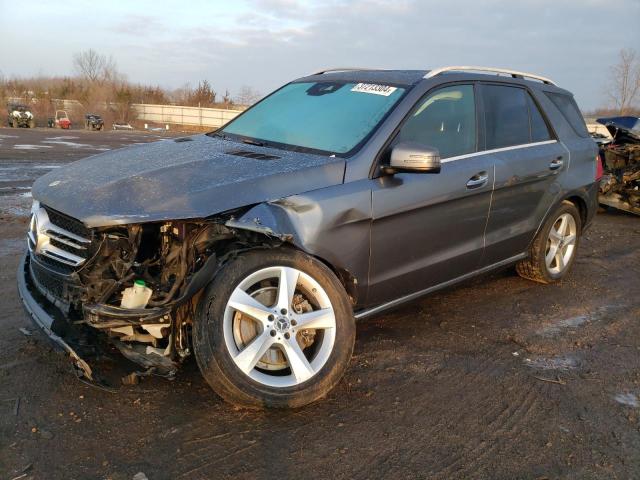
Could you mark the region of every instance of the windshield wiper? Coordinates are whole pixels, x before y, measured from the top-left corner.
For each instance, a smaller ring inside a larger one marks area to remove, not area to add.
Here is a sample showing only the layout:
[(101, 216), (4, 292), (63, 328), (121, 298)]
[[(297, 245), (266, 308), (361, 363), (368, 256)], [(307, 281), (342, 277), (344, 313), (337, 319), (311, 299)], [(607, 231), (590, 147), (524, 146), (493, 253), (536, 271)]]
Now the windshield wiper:
[(266, 142), (246, 138), (241, 139), (242, 143), (258, 146), (266, 146)]
[(226, 139), (230, 138), (227, 135), (219, 131), (214, 131), (206, 134), (207, 136), (214, 137), (219, 137), (226, 140)]

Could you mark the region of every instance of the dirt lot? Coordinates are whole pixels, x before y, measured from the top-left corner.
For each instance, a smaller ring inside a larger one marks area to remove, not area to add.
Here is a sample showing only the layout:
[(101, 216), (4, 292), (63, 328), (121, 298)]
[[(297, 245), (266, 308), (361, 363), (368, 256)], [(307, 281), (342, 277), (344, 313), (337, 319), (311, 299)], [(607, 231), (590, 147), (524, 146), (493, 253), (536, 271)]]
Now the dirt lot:
[[(324, 401), (297, 411), (248, 412), (234, 409), (215, 396), (200, 377), (194, 362), (189, 362), (174, 381), (152, 378), (109, 394), (80, 383), (71, 373), (66, 357), (51, 349), (48, 339), (36, 332), (22, 310), (15, 286), (15, 272), (24, 243), (29, 182), (52, 166), (108, 148), (158, 139), (148, 134), (113, 132), (61, 132), (0, 129), (0, 280), (3, 292), (0, 345), (0, 479), (130, 479), (140, 471), (150, 479), (251, 478), (454, 478), (529, 479), (640, 478), (640, 218), (618, 213), (601, 213), (583, 239), (571, 277), (557, 286), (538, 285), (521, 279), (509, 269), (442, 292), (360, 324), (354, 358), (345, 379)], [(33, 330), (33, 336), (24, 336), (21, 327)], [(117, 358), (105, 358), (105, 364), (117, 363)]]

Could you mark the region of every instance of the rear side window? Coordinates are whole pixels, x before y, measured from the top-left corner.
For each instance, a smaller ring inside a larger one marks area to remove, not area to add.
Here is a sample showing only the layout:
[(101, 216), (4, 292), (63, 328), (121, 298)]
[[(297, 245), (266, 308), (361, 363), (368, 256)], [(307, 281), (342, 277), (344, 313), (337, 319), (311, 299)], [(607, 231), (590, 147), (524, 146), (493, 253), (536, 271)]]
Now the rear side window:
[(547, 125), (537, 106), (529, 94), (527, 94), (530, 117), (531, 135), (531, 142), (538, 142), (551, 140), (552, 138)]
[(571, 96), (559, 93), (545, 92), (545, 94), (553, 103), (557, 107), (576, 133), (577, 134), (582, 137), (589, 137), (589, 135), (585, 122), (575, 101)]
[(530, 143), (530, 135), (529, 112), (527, 96), (527, 92), (521, 88), (495, 85), (484, 85), (482, 90), (485, 109), (485, 119), (486, 149), (493, 149)]
[(400, 131), (395, 142), (410, 141), (437, 148), (442, 158), (446, 158), (476, 152), (476, 116), (474, 90), (473, 85), (457, 85), (436, 90), (419, 101)]

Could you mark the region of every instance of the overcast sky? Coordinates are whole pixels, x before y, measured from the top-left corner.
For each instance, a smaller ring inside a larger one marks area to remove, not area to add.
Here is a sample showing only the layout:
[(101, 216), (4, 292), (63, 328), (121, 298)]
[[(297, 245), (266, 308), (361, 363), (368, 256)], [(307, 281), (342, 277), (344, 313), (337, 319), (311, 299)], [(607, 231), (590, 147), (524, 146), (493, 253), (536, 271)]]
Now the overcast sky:
[(534, 72), (551, 78), (575, 93), (583, 110), (604, 105), (608, 66), (615, 63), (619, 49), (633, 46), (640, 56), (640, 0), (350, 0), (313, 0), (162, 1), (0, 0), (0, 72), (6, 77), (41, 74), (69, 75), (72, 71), (72, 53), (91, 48), (114, 57), (121, 72), (130, 80), (172, 88), (206, 79), (221, 93), (228, 88), (234, 95), (242, 85), (250, 85), (265, 94), (289, 80), (326, 66), (349, 66), (425, 69), (441, 65), (464, 64), (499, 66)]

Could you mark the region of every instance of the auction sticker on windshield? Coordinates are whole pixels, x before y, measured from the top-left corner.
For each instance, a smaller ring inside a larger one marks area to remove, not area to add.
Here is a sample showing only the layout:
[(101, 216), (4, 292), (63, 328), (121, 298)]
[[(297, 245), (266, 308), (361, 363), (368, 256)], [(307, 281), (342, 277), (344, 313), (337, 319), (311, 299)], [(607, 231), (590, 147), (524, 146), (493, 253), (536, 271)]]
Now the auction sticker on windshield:
[(384, 85), (364, 83), (357, 83), (350, 91), (355, 92), (367, 93), (385, 96), (389, 96), (398, 89), (395, 87)]

